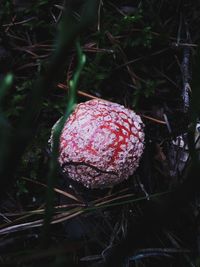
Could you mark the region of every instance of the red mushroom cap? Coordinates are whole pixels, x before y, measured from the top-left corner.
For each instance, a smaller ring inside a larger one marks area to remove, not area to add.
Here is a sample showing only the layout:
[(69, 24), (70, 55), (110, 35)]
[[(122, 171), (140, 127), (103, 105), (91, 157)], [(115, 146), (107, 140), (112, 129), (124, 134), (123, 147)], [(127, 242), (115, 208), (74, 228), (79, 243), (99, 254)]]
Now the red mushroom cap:
[(70, 178), (77, 181), (90, 188), (102, 188), (112, 186), (128, 178), (135, 171), (139, 164), (140, 159), (144, 149), (144, 139), (143, 124), (140, 117), (130, 110), (121, 105), (107, 101), (94, 99), (84, 103), (78, 104), (76, 108), (65, 123), (60, 139), (60, 149), (59, 162), (62, 168), (63, 172), (67, 174)]

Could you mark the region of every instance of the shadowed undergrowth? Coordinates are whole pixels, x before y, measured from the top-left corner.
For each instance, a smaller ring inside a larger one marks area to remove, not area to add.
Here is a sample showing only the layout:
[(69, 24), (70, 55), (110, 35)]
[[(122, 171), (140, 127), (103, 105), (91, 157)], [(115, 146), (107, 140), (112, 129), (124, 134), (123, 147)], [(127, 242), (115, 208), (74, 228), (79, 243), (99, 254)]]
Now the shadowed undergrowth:
[[(57, 266), (199, 266), (198, 248), (199, 230), (199, 184), (198, 180), (199, 166), (199, 130), (196, 124), (199, 118), (199, 58), (198, 49), (199, 37), (198, 30), (200, 10), (199, 2), (194, 4), (187, 1), (177, 1), (173, 3), (166, 1), (100, 1), (89, 0), (85, 1), (47, 1), (27, 2), (21, 1), (4, 1), (0, 9), (1, 32), (0, 30), (0, 178), (1, 203), (0, 246), (2, 264), (20, 266), (50, 265)], [(141, 115), (145, 125), (146, 139), (145, 144), (146, 148), (139, 168), (133, 177), (112, 189), (98, 190), (89, 190), (63, 176), (57, 165), (59, 138), (65, 120), (73, 110), (75, 103), (93, 98), (98, 98), (120, 103), (136, 111)], [(47, 147), (52, 125), (63, 116), (54, 133), (52, 151)]]

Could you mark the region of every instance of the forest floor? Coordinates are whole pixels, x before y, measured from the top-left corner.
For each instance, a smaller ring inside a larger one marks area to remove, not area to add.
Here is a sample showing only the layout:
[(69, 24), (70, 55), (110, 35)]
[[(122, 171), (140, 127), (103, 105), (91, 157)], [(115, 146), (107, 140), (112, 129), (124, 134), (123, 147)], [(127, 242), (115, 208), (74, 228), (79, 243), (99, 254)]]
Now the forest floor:
[[(198, 122), (200, 101), (198, 92), (195, 91), (199, 84), (196, 64), (198, 57), (200, 14), (200, 5), (198, 1), (169, 1), (165, 0), (139, 1), (90, 0), (80, 1), (41, 0), (37, 1), (0, 1), (0, 170), (0, 266), (104, 266), (124, 266), (129, 267), (154, 266), (200, 266), (199, 245), (199, 186), (196, 178), (199, 170), (200, 126)], [(76, 88), (77, 97), (74, 103), (97, 98), (121, 104), (140, 115), (145, 126), (145, 149), (138, 169), (129, 179), (110, 189), (88, 189), (65, 177), (61, 172), (51, 172), (52, 154), (48, 143), (53, 125), (65, 112), (70, 103), (70, 80), (74, 81), (80, 57), (76, 50), (75, 41), (80, 44), (81, 51), (86, 57)]]

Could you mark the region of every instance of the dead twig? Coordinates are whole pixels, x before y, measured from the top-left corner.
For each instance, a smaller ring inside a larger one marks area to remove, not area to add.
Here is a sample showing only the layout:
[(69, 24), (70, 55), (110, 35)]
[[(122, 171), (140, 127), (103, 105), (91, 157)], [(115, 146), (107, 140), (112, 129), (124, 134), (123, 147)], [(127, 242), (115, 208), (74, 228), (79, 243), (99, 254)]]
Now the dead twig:
[[(57, 188), (54, 188), (54, 191), (64, 196), (74, 200), (78, 202), (81, 202), (77, 197), (65, 191), (61, 190)], [(22, 179), (29, 182), (45, 187), (47, 187), (47, 185), (37, 181), (35, 181), (31, 179), (23, 177)]]
[(189, 82), (190, 78), (189, 70), (190, 60), (190, 47), (184, 47), (183, 52), (183, 59), (181, 67), (182, 71), (183, 90), (182, 92), (183, 104), (184, 112), (187, 112), (190, 104), (190, 99), (189, 94), (191, 90)]

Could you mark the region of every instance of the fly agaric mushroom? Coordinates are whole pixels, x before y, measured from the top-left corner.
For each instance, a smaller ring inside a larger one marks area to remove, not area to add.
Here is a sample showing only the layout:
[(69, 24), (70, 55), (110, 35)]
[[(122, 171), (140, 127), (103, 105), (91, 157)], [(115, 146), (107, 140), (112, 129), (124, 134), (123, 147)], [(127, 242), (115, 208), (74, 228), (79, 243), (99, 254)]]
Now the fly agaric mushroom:
[(121, 105), (103, 100), (94, 99), (77, 105), (74, 111), (66, 121), (60, 137), (59, 163), (64, 173), (70, 178), (81, 183), (88, 188), (101, 188), (110, 187), (128, 178), (137, 168), (144, 149), (144, 139), (143, 124), (139, 115)]

